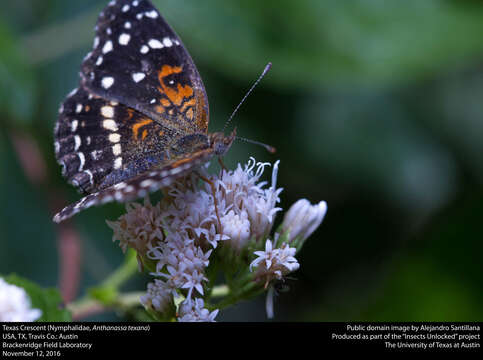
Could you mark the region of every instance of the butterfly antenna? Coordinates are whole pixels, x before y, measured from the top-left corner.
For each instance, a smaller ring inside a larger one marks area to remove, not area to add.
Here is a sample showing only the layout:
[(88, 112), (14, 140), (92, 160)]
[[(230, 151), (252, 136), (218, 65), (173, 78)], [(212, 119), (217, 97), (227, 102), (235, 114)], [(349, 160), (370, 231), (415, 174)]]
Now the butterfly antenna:
[(253, 140), (240, 137), (236, 136), (235, 139), (244, 141), (250, 143), (262, 146), (269, 152), (273, 154), (274, 153), (276, 152), (276, 148), (272, 146), (266, 144)]
[(231, 121), (234, 116), (237, 112), (240, 107), (253, 90), (258, 84), (261, 80), (271, 68), (272, 64), (273, 63), (269, 62), (264, 69), (262, 73), (249, 90), (235, 109), (225, 124), (223, 131), (224, 132), (227, 126)]

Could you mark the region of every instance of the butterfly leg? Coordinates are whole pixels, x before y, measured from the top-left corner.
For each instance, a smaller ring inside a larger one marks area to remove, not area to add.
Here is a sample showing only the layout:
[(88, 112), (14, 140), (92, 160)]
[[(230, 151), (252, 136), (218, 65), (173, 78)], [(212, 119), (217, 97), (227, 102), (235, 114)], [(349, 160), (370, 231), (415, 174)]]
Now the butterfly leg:
[(223, 171), (224, 170), (226, 172), (228, 171), (226, 167), (223, 162), (222, 157), (219, 156), (218, 159), (218, 161)]
[(223, 236), (223, 232), (220, 218), (218, 210), (218, 203), (216, 195), (216, 190), (214, 182), (208, 178), (202, 175), (198, 172), (195, 173), (200, 177), (200, 179), (206, 182), (210, 185), (212, 191), (214, 202), (216, 216), (218, 221), (219, 229), (219, 233)]

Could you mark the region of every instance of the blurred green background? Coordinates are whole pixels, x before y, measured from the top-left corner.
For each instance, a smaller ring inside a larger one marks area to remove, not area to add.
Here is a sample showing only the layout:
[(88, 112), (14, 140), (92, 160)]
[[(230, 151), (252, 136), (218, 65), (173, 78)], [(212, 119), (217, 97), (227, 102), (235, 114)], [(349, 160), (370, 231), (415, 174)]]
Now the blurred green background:
[[(265, 152), (263, 148), (241, 142), (234, 144), (225, 161), (230, 168), (252, 156), (261, 161), (281, 160), (278, 185), (283, 187), (281, 206), (286, 209), (299, 198), (328, 201), (328, 213), (321, 227), (308, 241), (298, 256), (301, 267), (289, 284), (291, 290), (276, 297), (275, 320), (304, 321), (393, 320), (483, 320), (482, 242), (483, 225), (483, 2), (454, 0), (355, 0), (351, 1), (323, 0), (233, 1), (219, 0), (156, 0), (152, 1), (179, 34), (194, 59), (203, 78), (211, 105), (210, 131), (221, 130), (226, 119), (269, 60), (274, 66), (234, 119), (239, 135), (271, 144), (279, 150), (274, 156)], [(59, 105), (67, 93), (77, 85), (80, 62), (92, 45), (96, 17), (108, 1), (18, 0), (1, 2), (0, 19), (0, 274), (16, 273), (45, 286), (59, 286), (72, 297), (83, 294), (87, 287), (97, 284), (122, 262), (123, 256), (104, 220), (119, 217), (124, 207), (113, 204), (83, 212), (63, 228), (52, 224), (51, 216), (62, 207), (80, 196), (66, 184), (54, 159), (53, 130)], [(263, 297), (222, 312), (217, 320), (266, 320)], [(149, 277), (139, 277), (127, 285), (131, 289), (144, 289)], [(126, 319), (111, 313), (88, 319)], [(80, 274), (64, 274), (80, 263)], [(76, 256), (77, 239), (81, 244), (82, 258)]]

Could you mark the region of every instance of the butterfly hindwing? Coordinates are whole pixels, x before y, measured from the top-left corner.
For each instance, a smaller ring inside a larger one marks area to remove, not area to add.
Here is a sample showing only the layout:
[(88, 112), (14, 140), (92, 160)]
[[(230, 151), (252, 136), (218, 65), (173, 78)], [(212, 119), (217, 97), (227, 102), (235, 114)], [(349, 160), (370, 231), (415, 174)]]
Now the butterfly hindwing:
[(154, 120), (163, 123), (168, 127), (186, 133), (206, 133), (208, 125), (208, 102), (201, 78), (190, 56), (179, 38), (149, 1), (145, 0), (134, 1), (118, 0), (110, 3), (99, 16), (92, 52), (84, 60), (81, 73), (82, 83), (88, 90), (107, 99), (117, 101), (137, 110)]
[(173, 162), (161, 169), (157, 169), (145, 172), (135, 177), (117, 183), (109, 187), (84, 197), (77, 202), (66, 207), (54, 217), (54, 222), (60, 222), (90, 207), (95, 206), (114, 201), (123, 202), (132, 201), (140, 197), (146, 196), (149, 192), (153, 192), (170, 185), (178, 178), (187, 174), (202, 163), (210, 159), (213, 155), (212, 149), (205, 149), (189, 155), (190, 157), (178, 159), (177, 161)]
[(157, 165), (163, 166), (168, 160), (166, 151), (175, 137), (173, 132), (133, 109), (116, 102), (106, 100), (100, 97), (91, 95), (81, 87), (72, 92), (67, 98), (61, 107), (58, 121), (55, 131), (55, 146), (57, 162), (63, 166), (63, 175), (84, 194), (105, 188), (115, 183), (137, 175)]

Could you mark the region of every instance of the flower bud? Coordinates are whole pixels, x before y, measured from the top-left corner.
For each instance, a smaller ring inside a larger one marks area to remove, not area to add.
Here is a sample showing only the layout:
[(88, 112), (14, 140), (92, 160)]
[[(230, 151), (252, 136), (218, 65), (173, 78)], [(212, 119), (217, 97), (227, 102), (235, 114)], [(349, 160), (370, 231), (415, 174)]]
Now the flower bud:
[(325, 201), (322, 201), (312, 206), (307, 199), (300, 199), (292, 205), (285, 215), (282, 227), (282, 233), (289, 232), (289, 237), (288, 241), (291, 242), (298, 238), (303, 242), (316, 230), (323, 220), (327, 210), (327, 205)]
[(245, 246), (250, 239), (250, 224), (246, 210), (242, 210), (240, 214), (235, 214), (234, 210), (230, 210), (226, 215), (222, 217), (221, 221), (224, 234), (230, 238), (227, 242), (231, 247), (238, 251), (245, 247)]

